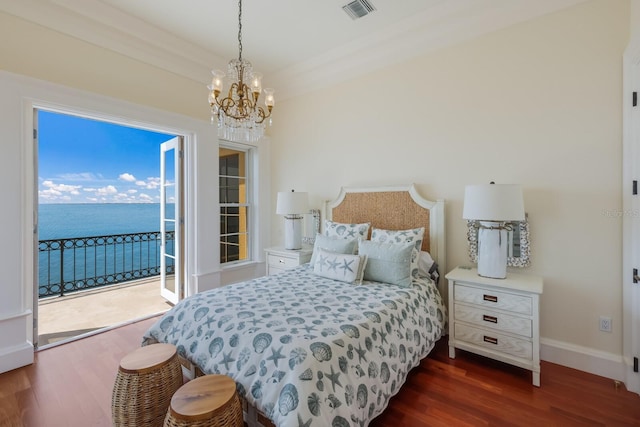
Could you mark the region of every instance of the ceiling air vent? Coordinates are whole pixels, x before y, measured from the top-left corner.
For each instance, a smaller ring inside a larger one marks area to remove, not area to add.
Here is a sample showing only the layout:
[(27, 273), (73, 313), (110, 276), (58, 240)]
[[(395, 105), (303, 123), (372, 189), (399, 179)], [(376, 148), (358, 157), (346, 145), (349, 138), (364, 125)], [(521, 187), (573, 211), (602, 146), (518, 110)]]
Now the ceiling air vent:
[(342, 7), (342, 8), (353, 20), (361, 18), (370, 13), (376, 10), (374, 6), (370, 2), (366, 0), (355, 0)]

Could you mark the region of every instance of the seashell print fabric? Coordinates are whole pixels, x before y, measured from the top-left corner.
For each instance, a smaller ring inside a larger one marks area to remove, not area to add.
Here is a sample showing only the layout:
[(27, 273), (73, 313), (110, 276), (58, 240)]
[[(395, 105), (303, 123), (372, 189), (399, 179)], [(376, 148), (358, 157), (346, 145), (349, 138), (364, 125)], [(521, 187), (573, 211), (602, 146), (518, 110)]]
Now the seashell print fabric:
[(354, 286), (315, 275), (310, 265), (306, 264), (274, 276), (267, 276), (197, 294), (180, 302), (163, 316), (144, 334), (143, 343), (164, 342), (176, 345), (179, 353), (208, 374), (224, 374), (233, 378), (241, 395), (280, 427), (291, 426), (323, 427), (330, 426), (365, 426), (386, 408), (390, 398), (398, 392), (409, 371), (425, 357), (445, 331), (446, 310), (436, 286), (424, 278), (415, 279), (412, 288), (402, 288), (394, 285), (366, 282), (366, 286)]

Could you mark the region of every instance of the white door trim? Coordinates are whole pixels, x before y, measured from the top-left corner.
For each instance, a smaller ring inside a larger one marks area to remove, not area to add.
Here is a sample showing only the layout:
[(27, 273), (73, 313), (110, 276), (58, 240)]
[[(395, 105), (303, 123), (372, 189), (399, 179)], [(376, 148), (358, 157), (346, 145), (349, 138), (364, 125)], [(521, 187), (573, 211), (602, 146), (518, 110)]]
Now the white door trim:
[[(183, 231), (184, 227), (183, 152), (183, 136), (177, 136), (172, 139), (161, 144), (160, 153), (160, 202), (161, 262), (161, 295), (171, 303), (176, 304), (185, 297), (184, 268), (183, 264), (184, 256), (183, 252), (184, 246), (184, 240)], [(169, 252), (166, 238), (167, 224), (173, 224), (174, 236), (173, 251)], [(168, 286), (167, 270), (167, 259), (173, 259), (174, 265), (173, 286)], [(167, 192), (173, 194), (174, 208), (170, 216), (167, 212)], [(173, 152), (173, 164), (167, 165), (166, 156), (167, 152)], [(168, 166), (173, 169), (169, 175), (173, 177), (173, 182), (167, 178), (167, 170)]]
[(631, 39), (623, 57), (623, 156), (622, 160), (623, 166), (622, 182), (623, 200), (623, 209), (621, 213), (623, 221), (623, 266), (622, 276), (623, 296), (622, 300), (623, 314), (623, 357), (625, 369), (625, 382), (627, 389), (640, 394), (640, 373), (633, 371), (634, 358), (640, 358), (640, 283), (633, 283), (633, 268), (640, 269), (640, 195), (633, 195), (633, 180), (640, 181), (640, 107), (640, 98), (636, 107), (632, 106), (633, 92), (640, 92), (640, 38), (636, 37)]

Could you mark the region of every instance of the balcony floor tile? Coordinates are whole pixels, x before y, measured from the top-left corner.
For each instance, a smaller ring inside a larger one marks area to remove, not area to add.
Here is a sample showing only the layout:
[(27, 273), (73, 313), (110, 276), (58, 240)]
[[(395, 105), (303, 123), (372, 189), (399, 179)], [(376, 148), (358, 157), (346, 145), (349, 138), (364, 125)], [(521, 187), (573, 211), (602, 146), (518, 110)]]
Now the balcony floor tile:
[(66, 342), (72, 337), (92, 332), (99, 329), (111, 327), (129, 322), (133, 320), (147, 317), (167, 311), (171, 306), (165, 299), (160, 296), (160, 278), (155, 278), (129, 282), (94, 290), (74, 293), (63, 297), (52, 297), (39, 301), (38, 310), (39, 348), (50, 344)]

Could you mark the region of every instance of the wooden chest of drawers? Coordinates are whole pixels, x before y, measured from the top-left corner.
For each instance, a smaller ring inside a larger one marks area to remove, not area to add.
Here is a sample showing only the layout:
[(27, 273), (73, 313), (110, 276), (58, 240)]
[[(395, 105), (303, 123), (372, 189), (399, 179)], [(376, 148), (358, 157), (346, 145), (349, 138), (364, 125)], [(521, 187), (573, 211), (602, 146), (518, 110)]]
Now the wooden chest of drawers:
[(541, 278), (529, 275), (510, 274), (504, 279), (494, 279), (478, 276), (477, 269), (458, 267), (446, 275), (449, 288), (449, 356), (455, 359), (455, 349), (458, 348), (528, 369), (532, 371), (532, 381), (535, 386), (540, 386), (539, 325), (539, 297), (543, 290), (543, 282)]

